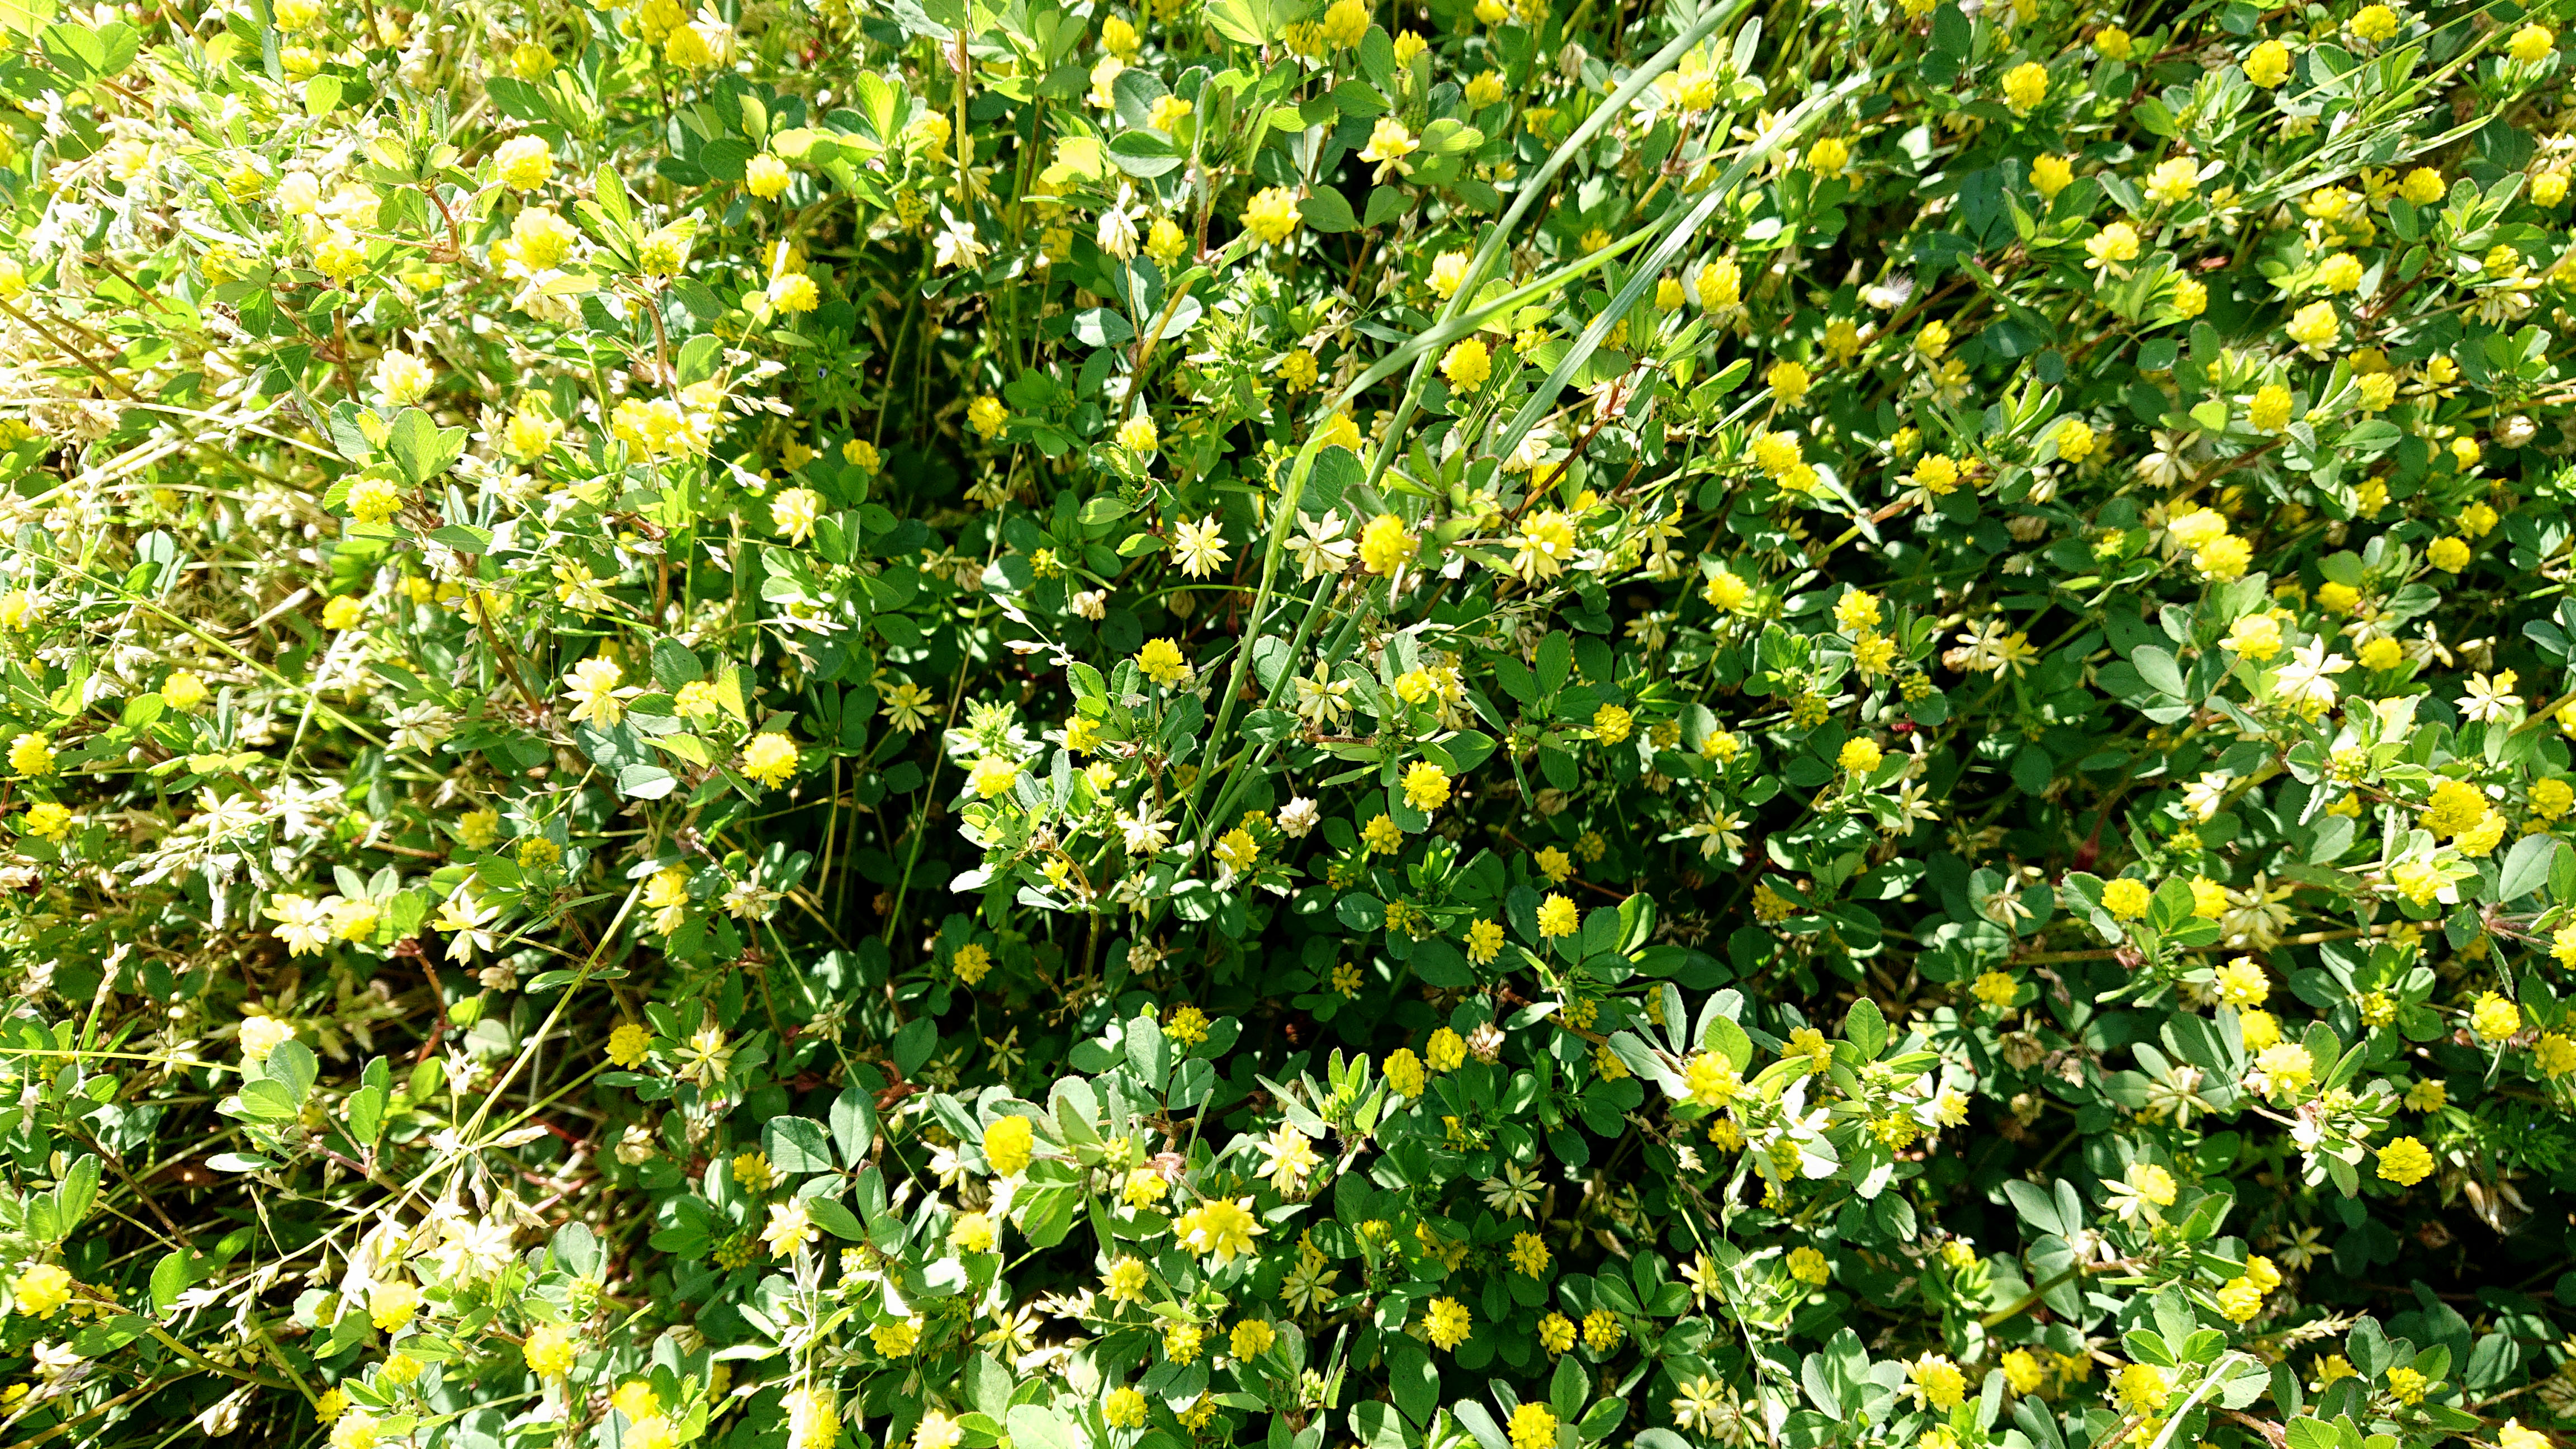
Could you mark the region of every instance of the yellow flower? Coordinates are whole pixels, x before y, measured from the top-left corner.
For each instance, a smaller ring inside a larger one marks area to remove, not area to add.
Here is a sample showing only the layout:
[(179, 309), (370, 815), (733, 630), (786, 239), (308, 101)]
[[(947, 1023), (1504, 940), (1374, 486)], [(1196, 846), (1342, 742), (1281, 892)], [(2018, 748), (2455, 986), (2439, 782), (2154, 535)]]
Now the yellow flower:
[(1443, 357), (1440, 370), (1454, 389), (1460, 392), (1473, 392), (1481, 388), (1491, 374), (1490, 351), (1481, 339), (1469, 337), (1452, 345)]
[(2049, 77), (2045, 68), (2034, 62), (2025, 62), (2007, 72), (2002, 82), (2007, 104), (2016, 116), (2026, 116), (2044, 101), (2048, 91)]
[(494, 173), (503, 185), (514, 191), (530, 191), (545, 184), (554, 172), (554, 158), (549, 144), (542, 136), (522, 135), (505, 140), (493, 154)]
[(1417, 761), (1407, 768), (1402, 780), (1405, 802), (1414, 809), (1427, 812), (1438, 808), (1449, 800), (1453, 789), (1445, 769), (1426, 761)]
[(1285, 242), (1293, 236), (1302, 221), (1293, 194), (1284, 188), (1272, 187), (1263, 189), (1252, 196), (1240, 218), (1243, 227), (1266, 244), (1275, 245)]
[(1466, 937), (1467, 954), (1472, 962), (1479, 965), (1489, 964), (1495, 959), (1504, 943), (1504, 930), (1497, 921), (1483, 920), (1474, 923), (1469, 927)]
[(1365, 824), (1361, 832), (1362, 843), (1371, 853), (1393, 854), (1402, 848), (1402, 831), (1388, 815), (1381, 813)]
[(970, 1212), (957, 1217), (948, 1233), (948, 1241), (951, 1247), (963, 1254), (974, 1254), (992, 1251), (996, 1242), (996, 1229), (989, 1216), (982, 1212)]
[(1971, 994), (1983, 1005), (1994, 1008), (2009, 1007), (2018, 995), (2019, 983), (2012, 975), (1998, 970), (1989, 970), (1979, 975), (1971, 986)]
[(2307, 1049), (2299, 1044), (2284, 1042), (2264, 1048), (2256, 1057), (2256, 1066), (2270, 1084), (2269, 1094), (2275, 1098), (2298, 1095), (2313, 1081), (2314, 1061)]
[(2159, 1412), (2170, 1399), (2172, 1388), (2170, 1378), (2163, 1369), (2148, 1364), (2130, 1363), (2122, 1366), (2113, 1379), (2114, 1391), (2122, 1407), (2131, 1414), (2144, 1415)]
[(2144, 914), (2152, 900), (2152, 893), (2145, 882), (2129, 877), (2122, 877), (2105, 883), (2100, 900), (2104, 909), (2119, 920), (2134, 920)]
[(1472, 1330), (1473, 1320), (1469, 1310), (1455, 1299), (1445, 1296), (1434, 1299), (1426, 1310), (1425, 1323), (1429, 1338), (1440, 1349), (1453, 1350), (1469, 1336)]
[(1551, 1355), (1560, 1355), (1572, 1348), (1578, 1333), (1573, 1322), (1561, 1313), (1551, 1312), (1539, 1324), (1539, 1336), (1541, 1344)]
[(1550, 893), (1542, 901), (1537, 912), (1537, 922), (1542, 936), (1550, 939), (1572, 936), (1579, 927), (1579, 912), (1573, 903), (1564, 896)]
[(2415, 1137), (2406, 1136), (2395, 1139), (2377, 1151), (2377, 1168), (2379, 1177), (2403, 1187), (2411, 1187), (2432, 1172), (2435, 1164), (2430, 1152)]
[(1455, 1070), (1464, 1064), (1466, 1053), (1464, 1041), (1455, 1030), (1444, 1026), (1434, 1032), (1427, 1045), (1425, 1054), (1429, 1070), (1436, 1074)]
[(1552, 1449), (1558, 1433), (1558, 1419), (1550, 1408), (1540, 1402), (1528, 1401), (1515, 1408), (1509, 1421), (1508, 1434), (1512, 1449)]
[(1596, 738), (1601, 744), (1614, 746), (1627, 739), (1633, 730), (1634, 720), (1632, 713), (1624, 707), (1613, 704), (1602, 704), (1596, 711), (1591, 724)]
[(796, 746), (786, 735), (772, 732), (755, 736), (745, 747), (743, 753), (743, 769), (745, 774), (762, 785), (773, 787), (782, 783), (795, 773), (798, 757)]
[(1031, 1158), (1034, 1142), (1034, 1129), (1026, 1117), (1010, 1115), (997, 1118), (983, 1128), (982, 1147), (992, 1172), (998, 1176), (1010, 1176), (1026, 1168)]
[[(1103, 1403), (1103, 1420), (1112, 1427), (1128, 1429), (1142, 1428), (1147, 1420), (1148, 1405), (1144, 1394), (1133, 1387), (1123, 1386), (1110, 1391)], [(917, 1435), (915, 1449), (920, 1449)]]
[(2259, 963), (2250, 958), (2240, 956), (2232, 959), (2217, 971), (2215, 983), (2221, 1002), (2241, 1010), (2261, 1006), (2268, 997), (2270, 986), (2269, 980)]
[(751, 158), (746, 164), (745, 188), (763, 200), (774, 200), (786, 190), (792, 179), (792, 173), (786, 163), (777, 156), (765, 152)]
[(1418, 541), (1393, 514), (1379, 514), (1363, 530), (1360, 548), (1362, 562), (1370, 573), (1381, 575), (1390, 574), (1413, 558), (1418, 548)]
[(2533, 1049), (2535, 1060), (2546, 1077), (2554, 1080), (2576, 1070), (2576, 1042), (2557, 1032), (2545, 1032), (2535, 1041)]
[(571, 1329), (559, 1324), (543, 1324), (532, 1330), (522, 1344), (522, 1354), (528, 1369), (543, 1379), (564, 1378), (578, 1355), (576, 1341)]
[(2486, 992), (2479, 997), (2470, 1014), (2470, 1024), (2477, 1034), (2491, 1040), (2501, 1040), (2515, 1034), (2521, 1028), (2521, 1013), (2515, 1003), (2494, 992)]
[(652, 1034), (650, 1028), (640, 1023), (630, 1021), (622, 1023), (611, 1031), (605, 1053), (611, 1063), (621, 1068), (631, 1069), (641, 1065), (647, 1060)]
[(2277, 40), (2265, 40), (2254, 47), (2245, 61), (2244, 71), (2248, 80), (2258, 87), (2269, 88), (2277, 86), (2289, 75), (2291, 59), (2287, 46)]
[(2232, 1321), (2240, 1324), (2249, 1322), (2260, 1313), (2264, 1292), (2249, 1279), (2241, 1276), (2226, 1283), (2216, 1294), (2217, 1304), (2222, 1313)]
[(1944, 1413), (1958, 1406), (1964, 1399), (1967, 1383), (1964, 1373), (1944, 1355), (1929, 1354), (1907, 1366), (1909, 1378), (1933, 1408)]
[(67, 1270), (57, 1264), (45, 1263), (29, 1267), (14, 1277), (10, 1286), (14, 1312), (48, 1319), (72, 1299), (75, 1280)]
[(1853, 775), (1866, 775), (1876, 770), (1883, 760), (1883, 751), (1875, 741), (1863, 736), (1854, 736), (1841, 746), (1836, 760), (1843, 770)]
[(1180, 685), (1192, 672), (1191, 667), (1174, 642), (1167, 638), (1157, 638), (1148, 641), (1135, 657), (1141, 671), (1154, 683), (1168, 688)]
[(1181, 1246), (1203, 1257), (1213, 1257), (1219, 1264), (1230, 1262), (1235, 1256), (1253, 1252), (1253, 1239), (1265, 1232), (1251, 1211), (1251, 1197), (1235, 1199), (1210, 1198), (1174, 1220), (1173, 1231)]
[(1427, 1075), (1418, 1057), (1408, 1048), (1399, 1048), (1387, 1057), (1382, 1071), (1387, 1081), (1396, 1091), (1409, 1098), (1419, 1098), (1423, 1093)]

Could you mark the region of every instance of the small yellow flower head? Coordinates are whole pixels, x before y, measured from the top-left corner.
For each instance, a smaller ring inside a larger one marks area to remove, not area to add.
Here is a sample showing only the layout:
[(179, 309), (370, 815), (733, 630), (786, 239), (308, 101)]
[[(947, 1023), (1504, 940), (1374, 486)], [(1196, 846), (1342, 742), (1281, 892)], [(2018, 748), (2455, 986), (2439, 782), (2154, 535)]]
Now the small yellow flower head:
[(2291, 56), (2286, 45), (2277, 40), (2266, 40), (2253, 47), (2244, 64), (2244, 71), (2250, 83), (2266, 89), (2278, 86), (2287, 78), (2291, 68)]
[(1019, 776), (1019, 768), (1013, 761), (999, 757), (986, 757), (976, 761), (969, 772), (968, 783), (970, 789), (980, 798), (989, 800), (1005, 795), (1012, 790)]
[(1175, 643), (1166, 637), (1148, 640), (1135, 658), (1140, 670), (1155, 684), (1168, 688), (1178, 686), (1192, 674), (1192, 668)]
[(1381, 813), (1366, 823), (1361, 830), (1361, 841), (1368, 851), (1377, 854), (1394, 854), (1402, 848), (1402, 830), (1387, 814)]
[(2257, 431), (2276, 435), (2286, 430), (2290, 420), (2293, 399), (2289, 389), (2279, 384), (2269, 384), (2257, 390), (2248, 405), (2248, 424)]
[(1415, 809), (1427, 812), (1438, 808), (1449, 800), (1452, 792), (1451, 782), (1445, 770), (1429, 761), (1417, 761), (1408, 767), (1401, 779), (1406, 803)]
[(1242, 225), (1265, 244), (1278, 245), (1292, 238), (1302, 221), (1293, 194), (1284, 188), (1272, 187), (1258, 192), (1251, 198), (1241, 216)]
[(1511, 1449), (1552, 1449), (1556, 1442), (1559, 1424), (1556, 1416), (1546, 1404), (1530, 1400), (1515, 1408), (1509, 1421), (1508, 1434)]
[(1147, 1423), (1148, 1403), (1143, 1393), (1133, 1387), (1121, 1386), (1110, 1391), (1103, 1402), (1103, 1420), (1112, 1427), (1126, 1429), (1140, 1429)]
[(1405, 527), (1400, 519), (1391, 514), (1379, 514), (1363, 530), (1360, 548), (1362, 562), (1371, 574), (1388, 575), (1413, 559), (1418, 549), (1418, 541)]
[(2016, 116), (2026, 116), (2044, 101), (2048, 92), (2049, 78), (2046, 68), (2035, 62), (2024, 62), (2007, 72), (2003, 80), (2003, 90), (2008, 106)]
[(2260, 965), (2250, 957), (2239, 956), (2229, 961), (2216, 972), (2215, 984), (2220, 1000), (2227, 1005), (2245, 1010), (2261, 1006), (2268, 998), (2270, 987), (2269, 978)]
[(742, 762), (744, 775), (763, 785), (773, 787), (783, 783), (795, 773), (799, 754), (793, 741), (783, 734), (772, 732), (755, 736), (744, 748)]
[(2017, 979), (2008, 973), (1998, 970), (1990, 970), (1980, 974), (1971, 985), (1971, 994), (1982, 1005), (1998, 1009), (2010, 1006), (2017, 997), (2020, 988)]
[(649, 1027), (637, 1022), (627, 1021), (612, 1030), (606, 1048), (606, 1054), (611, 1063), (621, 1068), (632, 1069), (641, 1065), (647, 1060), (652, 1033)]
[(1766, 383), (1772, 395), (1784, 406), (1798, 406), (1811, 389), (1812, 380), (1807, 368), (1796, 361), (1782, 361), (1771, 365), (1766, 374)]
[(1466, 1307), (1453, 1298), (1443, 1296), (1433, 1300), (1426, 1310), (1425, 1324), (1430, 1340), (1441, 1350), (1453, 1350), (1471, 1334), (1474, 1319)]
[(48, 737), (40, 732), (26, 732), (16, 735), (8, 752), (7, 763), (10, 771), (19, 778), (38, 779), (53, 775), (55, 768), (55, 752)]
[(2340, 335), (2340, 320), (2331, 302), (2319, 301), (2302, 306), (2295, 314), (2285, 330), (2292, 339), (2311, 351), (2320, 353)]
[(2146, 1162), (2132, 1164), (2123, 1179), (2136, 1196), (2158, 1208), (2172, 1207), (2178, 1196), (2178, 1185), (2169, 1171), (2160, 1165)]
[(2557, 1032), (2543, 1032), (2533, 1045), (2534, 1059), (2545, 1077), (2554, 1080), (2576, 1071), (2576, 1042)]
[(1844, 743), (1838, 752), (1837, 761), (1841, 768), (1849, 774), (1864, 776), (1877, 769), (1883, 758), (1883, 751), (1875, 741), (1863, 736), (1855, 736)]
[(999, 434), (1008, 423), (1009, 410), (1000, 398), (984, 394), (973, 399), (968, 408), (968, 423), (979, 435), (990, 438)]
[(1561, 1313), (1551, 1311), (1539, 1324), (1539, 1336), (1541, 1344), (1551, 1355), (1561, 1355), (1571, 1349), (1576, 1340), (1577, 1330), (1572, 1320)]
[(2033, 187), (2044, 199), (2051, 200), (2073, 182), (2071, 161), (2067, 157), (2051, 154), (2044, 154), (2033, 159), (2030, 171), (2030, 180)]
[(792, 179), (792, 172), (786, 163), (777, 156), (765, 152), (753, 157), (746, 165), (745, 188), (761, 200), (774, 200), (786, 190)]
[(1425, 1070), (1419, 1058), (1408, 1048), (1399, 1048), (1388, 1056), (1383, 1066), (1383, 1074), (1390, 1086), (1407, 1098), (1420, 1098), (1426, 1079)]
[(1930, 1354), (1907, 1366), (1909, 1378), (1933, 1408), (1944, 1413), (1958, 1406), (1964, 1399), (1967, 1387), (1966, 1375), (1944, 1355)]
[(1809, 168), (1824, 176), (1839, 176), (1849, 164), (1851, 153), (1849, 144), (1841, 138), (1824, 136), (1811, 145), (1806, 158)]
[(1824, 1288), (1831, 1280), (1831, 1265), (1821, 1252), (1811, 1247), (1802, 1246), (1794, 1249), (1787, 1255), (1786, 1266), (1794, 1280), (1811, 1287)]
[(771, 306), (783, 313), (799, 314), (813, 312), (819, 306), (820, 294), (817, 285), (808, 274), (800, 272), (782, 272), (770, 280), (764, 292)]
[(2437, 569), (2451, 573), (2457, 573), (2465, 569), (2472, 559), (2472, 550), (2466, 541), (2456, 536), (2445, 536), (2432, 542), (2426, 549), (2426, 561)]
[(2428, 1149), (2413, 1136), (2398, 1137), (2378, 1150), (2377, 1171), (2380, 1178), (2403, 1187), (2411, 1187), (2433, 1172), (2435, 1162)]
[(10, 1286), (14, 1312), (41, 1318), (50, 1318), (72, 1299), (75, 1280), (69, 1272), (58, 1264), (44, 1263), (27, 1268), (12, 1279)]
[(1544, 897), (1537, 911), (1537, 923), (1542, 936), (1551, 939), (1573, 936), (1580, 925), (1579, 912), (1571, 900), (1559, 894), (1551, 893)]
[(1497, 921), (1483, 920), (1470, 925), (1466, 934), (1466, 947), (1468, 956), (1473, 963), (1480, 965), (1490, 964), (1497, 956), (1505, 940), (1503, 928)]
[(2126, 31), (2116, 26), (2108, 26), (2097, 32), (2093, 39), (2093, 48), (2106, 59), (2116, 61), (2125, 61), (2131, 58), (2134, 47), (2133, 37)]
[(2223, 1314), (2232, 1321), (2240, 1324), (2248, 1322), (2260, 1314), (2264, 1292), (2248, 1278), (2238, 1277), (2223, 1285), (2216, 1295), (2217, 1304)]
[(2114, 1391), (2124, 1409), (2133, 1414), (2144, 1415), (2159, 1412), (2171, 1398), (2172, 1384), (2166, 1371), (2153, 1365), (2131, 1363), (2123, 1365), (2113, 1379)]
[(2493, 991), (2479, 996), (2470, 1013), (2470, 1025), (2476, 1034), (2491, 1041), (2502, 1041), (2520, 1030), (2522, 1023), (2520, 1010), (2514, 1002)]
[(995, 1176), (1009, 1176), (1022, 1172), (1030, 1162), (1034, 1144), (1034, 1129), (1026, 1117), (1011, 1115), (997, 1118), (984, 1127), (981, 1147)]
[(1481, 388), (1491, 375), (1492, 367), (1489, 349), (1481, 339), (1470, 336), (1450, 346), (1443, 358), (1440, 370), (1452, 387), (1459, 392), (1474, 392)]
[(2382, 43), (2394, 37), (2399, 27), (2398, 17), (2390, 5), (2375, 3), (2364, 7), (2353, 16), (2349, 24), (2352, 33), (2362, 41), (2375, 44)]
[(2143, 915), (2152, 899), (2152, 894), (2145, 882), (2131, 877), (2122, 877), (2106, 882), (2101, 897), (2103, 908), (2119, 920), (2133, 920)]
[(2256, 1066), (2269, 1083), (2269, 1095), (2276, 1099), (2298, 1097), (2314, 1080), (2314, 1060), (2305, 1047), (2295, 1043), (2284, 1042), (2264, 1048), (2256, 1057)]
[(2421, 1402), (2432, 1384), (2426, 1375), (2411, 1367), (2397, 1367), (2387, 1370), (2386, 1377), (2388, 1390), (2391, 1396), (2399, 1402), (2410, 1406)]
[(1598, 707), (1592, 721), (1595, 738), (1604, 745), (1616, 745), (1625, 741), (1633, 732), (1634, 718), (1631, 712), (1624, 707), (1612, 704), (1605, 704)]
[(576, 1359), (578, 1348), (572, 1329), (559, 1324), (543, 1324), (532, 1330), (522, 1344), (523, 1358), (529, 1370), (544, 1379), (559, 1379), (567, 1374)]
[(545, 184), (553, 175), (554, 159), (549, 143), (542, 136), (520, 135), (503, 142), (494, 154), (495, 175), (506, 188), (521, 192), (531, 191)]

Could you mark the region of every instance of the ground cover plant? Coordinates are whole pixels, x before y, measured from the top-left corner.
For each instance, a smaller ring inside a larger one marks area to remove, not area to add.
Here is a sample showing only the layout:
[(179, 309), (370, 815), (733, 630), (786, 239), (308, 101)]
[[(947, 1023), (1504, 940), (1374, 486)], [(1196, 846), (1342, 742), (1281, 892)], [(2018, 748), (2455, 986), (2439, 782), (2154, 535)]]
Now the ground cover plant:
[(129, 5), (0, 4), (0, 746), (0, 1442), (30, 1444), (837, 1449), (1627, 1449), (2547, 1447), (2576, 1417), (2576, 627), (2566, 6), (1923, 0), (1115, 0)]

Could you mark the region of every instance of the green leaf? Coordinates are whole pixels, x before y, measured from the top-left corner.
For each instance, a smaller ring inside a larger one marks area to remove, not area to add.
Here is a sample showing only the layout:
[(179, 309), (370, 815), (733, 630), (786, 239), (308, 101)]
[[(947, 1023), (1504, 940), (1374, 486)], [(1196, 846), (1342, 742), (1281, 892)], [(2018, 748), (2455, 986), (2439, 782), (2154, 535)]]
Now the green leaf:
[(811, 1173), (832, 1171), (836, 1168), (823, 1124), (802, 1117), (779, 1117), (766, 1122), (762, 1130), (763, 1149), (773, 1165), (782, 1173)]
[(1309, 227), (1324, 233), (1343, 233), (1357, 230), (1360, 224), (1349, 203), (1338, 190), (1320, 188), (1297, 204), (1299, 213)]
[(417, 488), (443, 473), (462, 455), (469, 435), (463, 427), (439, 429), (429, 415), (418, 408), (405, 408), (398, 414), (389, 431), (384, 449), (407, 481)]
[(2152, 687), (2167, 695), (2177, 698), (2187, 698), (2185, 679), (2174, 656), (2164, 648), (2153, 645), (2139, 645), (2132, 654), (2130, 661), (2141, 677)]
[(1844, 1027), (1844, 1036), (1868, 1059), (1875, 1060), (1884, 1050), (1890, 1034), (1884, 1015), (1871, 999), (1862, 996), (1849, 1010)]
[(2571, 850), (2566, 844), (2545, 833), (2522, 836), (2509, 852), (2500, 870), (2496, 901), (2500, 904), (2507, 904), (2537, 892), (2550, 881), (2553, 869), (2560, 854)]
[(1049, 1406), (1025, 1403), (1012, 1406), (1007, 1413), (1006, 1420), (1014, 1449), (1076, 1449), (1079, 1442), (1072, 1426), (1060, 1412)]

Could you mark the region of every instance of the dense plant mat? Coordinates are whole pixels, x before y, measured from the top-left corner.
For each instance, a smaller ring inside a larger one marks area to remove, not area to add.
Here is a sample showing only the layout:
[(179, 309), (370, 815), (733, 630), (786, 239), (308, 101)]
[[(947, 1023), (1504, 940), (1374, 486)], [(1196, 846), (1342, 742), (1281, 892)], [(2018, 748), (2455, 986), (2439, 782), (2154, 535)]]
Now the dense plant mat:
[(830, 1449), (1413, 1449), (2546, 1447), (2576, 1409), (2576, 1024), (2561, 994), (2576, 959), (2570, 177), (2564, 6), (1936, 3), (1146, 0), (405, 8), (379, 0), (72, 8), (14, 0), (0, 57), (0, 884), (0, 1440), (11, 1444)]

